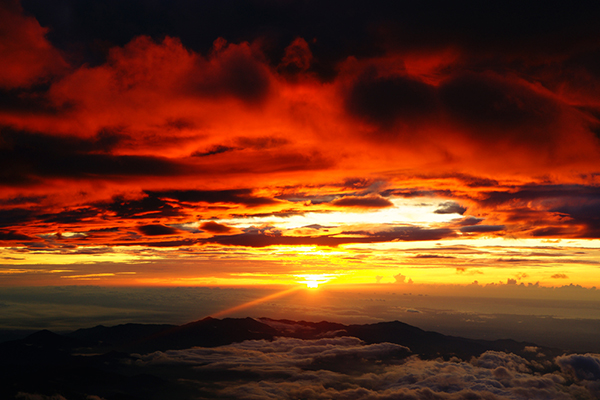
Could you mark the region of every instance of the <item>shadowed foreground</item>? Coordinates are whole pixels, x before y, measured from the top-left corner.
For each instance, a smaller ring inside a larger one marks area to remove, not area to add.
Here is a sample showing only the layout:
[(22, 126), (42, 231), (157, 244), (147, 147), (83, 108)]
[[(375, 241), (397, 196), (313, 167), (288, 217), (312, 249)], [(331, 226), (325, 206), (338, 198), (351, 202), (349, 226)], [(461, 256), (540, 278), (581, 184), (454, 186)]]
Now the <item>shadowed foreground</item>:
[(327, 322), (316, 323), (265, 319), (206, 319), (179, 326), (132, 324), (82, 329), (63, 336), (42, 330), (23, 339), (0, 344), (0, 397), (8, 399), (50, 400), (183, 399), (223, 398), (240, 399), (571, 399), (600, 399), (600, 357), (592, 354), (566, 354), (561, 350), (508, 340), (486, 341), (447, 336), (423, 330), (397, 321), (367, 325), (345, 325)]

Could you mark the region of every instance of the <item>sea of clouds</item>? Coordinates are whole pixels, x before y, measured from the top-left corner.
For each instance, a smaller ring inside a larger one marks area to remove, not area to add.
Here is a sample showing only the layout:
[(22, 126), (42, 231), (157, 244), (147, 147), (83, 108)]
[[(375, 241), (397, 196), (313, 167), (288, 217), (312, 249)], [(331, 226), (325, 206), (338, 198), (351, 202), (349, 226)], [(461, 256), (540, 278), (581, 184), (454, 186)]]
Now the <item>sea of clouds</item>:
[(450, 359), (422, 360), (406, 347), (389, 343), (366, 344), (353, 336), (310, 340), (279, 338), (273, 341), (250, 341), (214, 348), (194, 348), (137, 355), (132, 363), (138, 368), (151, 370), (155, 373), (175, 368), (185, 369), (185, 379), (180, 380), (180, 384), (202, 388), (204, 397), (248, 399), (408, 399), (412, 400), (431, 399), (449, 400), (460, 399), (470, 400), (481, 399), (600, 399), (600, 354), (574, 354), (557, 357), (553, 360), (544, 359), (542, 354), (538, 354), (540, 361), (529, 361), (515, 354), (493, 351), (488, 351), (470, 360)]

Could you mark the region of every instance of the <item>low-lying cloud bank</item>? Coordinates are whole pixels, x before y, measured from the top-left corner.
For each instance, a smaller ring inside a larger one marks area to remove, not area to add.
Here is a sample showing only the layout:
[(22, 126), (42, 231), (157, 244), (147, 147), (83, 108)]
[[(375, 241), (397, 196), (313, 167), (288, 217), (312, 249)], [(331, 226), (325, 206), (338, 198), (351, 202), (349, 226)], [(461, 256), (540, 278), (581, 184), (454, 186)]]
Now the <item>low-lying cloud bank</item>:
[(183, 385), (199, 388), (207, 398), (268, 399), (444, 399), (600, 399), (600, 356), (595, 354), (575, 354), (558, 357), (552, 361), (545, 358), (543, 354), (535, 354), (535, 346), (529, 349), (534, 356), (531, 361), (511, 353), (490, 351), (470, 360), (450, 359), (422, 360), (406, 347), (389, 343), (367, 344), (351, 337), (310, 340), (279, 338), (273, 341), (249, 341), (216, 348), (195, 348), (137, 355), (131, 366), (158, 373), (180, 369), (185, 370), (185, 378), (178, 381)]

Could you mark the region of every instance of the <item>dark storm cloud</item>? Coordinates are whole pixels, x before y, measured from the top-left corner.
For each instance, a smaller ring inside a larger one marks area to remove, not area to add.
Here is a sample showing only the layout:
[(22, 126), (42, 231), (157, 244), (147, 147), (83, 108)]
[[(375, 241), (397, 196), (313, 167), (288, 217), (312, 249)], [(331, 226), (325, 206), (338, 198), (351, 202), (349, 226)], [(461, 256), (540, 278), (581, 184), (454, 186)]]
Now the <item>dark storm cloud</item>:
[[(284, 236), (279, 231), (265, 232), (255, 229), (249, 229), (243, 233), (235, 235), (219, 235), (202, 240), (207, 243), (217, 243), (223, 245), (243, 246), (254, 247), (263, 247), (275, 245), (313, 245), (330, 246), (334, 247), (342, 244), (357, 243), (375, 243), (392, 241), (396, 240), (405, 241), (438, 240), (451, 237), (455, 237), (456, 233), (450, 229), (429, 229), (417, 227), (396, 227), (389, 230), (380, 232), (356, 231), (343, 231), (340, 236)], [(353, 235), (346, 237), (342, 235)]]
[(32, 114), (45, 115), (54, 115), (69, 108), (69, 106), (55, 107), (47, 97), (47, 91), (48, 87), (44, 86), (39, 87), (27, 88), (5, 89), (0, 89), (0, 112), (6, 112), (15, 114), (34, 115)]
[(594, 198), (578, 199), (573, 199), (562, 204), (551, 208), (549, 211), (568, 216), (570, 218), (570, 222), (584, 226), (585, 230), (580, 235), (580, 237), (587, 238), (600, 238), (600, 196)]
[(361, 197), (357, 196), (347, 196), (334, 200), (331, 204), (342, 207), (370, 208), (381, 208), (392, 207), (393, 203), (383, 197), (374, 195)]
[(343, 232), (343, 234), (364, 235), (368, 237), (367, 242), (379, 242), (399, 240), (404, 241), (437, 240), (454, 237), (457, 235), (453, 230), (444, 228), (434, 228), (430, 229), (412, 226), (402, 226), (400, 227), (395, 227), (389, 230), (373, 233), (365, 231), (349, 231)]
[(342, 11), (337, 1), (279, 2), (245, 1), (223, 2), (216, 0), (193, 2), (184, 0), (147, 2), (138, 0), (125, 2), (97, 0), (82, 2), (66, 0), (59, 3), (36, 0), (23, 0), (23, 7), (37, 18), (43, 26), (50, 26), (49, 40), (61, 49), (77, 49), (73, 61), (97, 64), (104, 61), (109, 47), (128, 43), (134, 36), (147, 35), (159, 39), (167, 35), (180, 38), (186, 47), (204, 53), (208, 52), (214, 40), (221, 36), (231, 42), (251, 41), (261, 38), (266, 39), (268, 57), (274, 66), (283, 58), (286, 47), (299, 36), (308, 40), (316, 38), (310, 49), (313, 54), (311, 69), (327, 80), (336, 74), (335, 64), (349, 56), (364, 57), (378, 55), (391, 47), (402, 50), (429, 49), (451, 46), (475, 52), (498, 54), (524, 54), (538, 57), (564, 53), (577, 49), (584, 49), (578, 57), (572, 57), (572, 65), (593, 72), (599, 71), (593, 40), (600, 34), (595, 16), (600, 12), (600, 6), (592, 2), (565, 3), (509, 2), (497, 3), (463, 2), (459, 4), (437, 1), (367, 4), (360, 1), (347, 1)]
[(30, 221), (34, 219), (36, 215), (36, 212), (32, 210), (23, 208), (14, 208), (12, 209), (0, 209), (0, 227), (5, 227), (16, 226)]
[(345, 188), (352, 189), (363, 189), (367, 188), (376, 182), (371, 179), (363, 178), (347, 178), (339, 185)]
[[(407, 124), (434, 120), (444, 114), (453, 123), (463, 128), (474, 140), (486, 143), (493, 143), (508, 140), (517, 143), (540, 145), (541, 140), (546, 147), (554, 144), (552, 127), (560, 110), (555, 101), (536, 93), (527, 87), (496, 75), (470, 73), (448, 78), (437, 87), (412, 78), (399, 76), (383, 77), (374, 77), (375, 72), (362, 76), (355, 82), (346, 98), (346, 109), (349, 115), (357, 116), (382, 128), (384, 132), (397, 132), (392, 128), (397, 121)], [(471, 185), (490, 185), (491, 180), (479, 182), (472, 180)]]
[(234, 235), (217, 235), (208, 239), (204, 239), (204, 243), (215, 243), (228, 246), (265, 247), (275, 245), (300, 245), (317, 244), (327, 246), (336, 246), (342, 243), (348, 243), (338, 238), (327, 237), (300, 237), (284, 236), (280, 234), (267, 234), (257, 231), (252, 231)]
[(213, 221), (207, 221), (209, 222), (202, 223), (199, 228), (203, 230), (208, 232), (220, 234), (227, 233), (231, 232), (234, 229), (230, 227)]
[(0, 131), (0, 181), (9, 184), (13, 184), (43, 177), (92, 178), (116, 176), (162, 176), (182, 173), (184, 168), (165, 158), (152, 156), (114, 155), (108, 153), (121, 140), (122, 136), (110, 131), (102, 131), (92, 138), (84, 138), (61, 136), (53, 136), (41, 133), (15, 130), (4, 126)]
[(496, 232), (501, 231), (505, 229), (505, 225), (476, 225), (472, 226), (465, 226), (460, 228), (460, 231), (464, 233), (481, 233)]
[(451, 116), (461, 123), (476, 128), (476, 135), (486, 135), (487, 139), (495, 141), (504, 137), (509, 137), (515, 140), (522, 140), (520, 133), (514, 130), (521, 128), (540, 129), (544, 131), (528, 131), (528, 139), (537, 143), (549, 137), (547, 131), (558, 113), (558, 108), (547, 98), (541, 96), (526, 88), (497, 77), (484, 75), (465, 74), (444, 82), (440, 88), (440, 96), (445, 108), (450, 112)]
[(226, 50), (219, 56), (219, 68), (211, 74), (207, 76), (199, 75), (197, 78), (197, 83), (193, 86), (194, 92), (202, 96), (220, 97), (223, 96), (232, 96), (238, 98), (247, 103), (255, 103), (264, 100), (268, 95), (270, 84), (268, 73), (263, 64), (251, 55), (239, 48)]
[(204, 157), (213, 155), (220, 154), (231, 151), (236, 149), (233, 147), (226, 146), (220, 145), (216, 145), (209, 148), (208, 148), (203, 151), (197, 151), (191, 154), (191, 156), (196, 157)]
[(20, 195), (20, 196), (13, 197), (0, 200), (0, 205), (4, 206), (8, 206), (21, 205), (29, 203), (37, 204), (42, 202), (48, 196), (24, 196)]
[(0, 241), (28, 241), (33, 240), (35, 239), (31, 237), (11, 230), (9, 231), (0, 231)]
[(471, 217), (466, 217), (461, 219), (457, 219), (452, 221), (455, 225), (462, 226), (469, 226), (476, 225), (483, 221), (485, 219), (469, 216)]
[(203, 157), (220, 154), (232, 151), (248, 149), (257, 150), (263, 150), (280, 147), (289, 143), (289, 140), (283, 138), (264, 136), (266, 137), (249, 138), (251, 137), (239, 137), (234, 140), (236, 146), (222, 145), (220, 144), (211, 146), (205, 150), (192, 153), (192, 156), (199, 157)]
[(593, 200), (600, 198), (600, 188), (595, 186), (573, 185), (526, 185), (512, 191), (495, 191), (483, 192), (483, 199), (477, 201), (486, 206), (497, 206), (516, 201), (530, 201), (544, 199), (553, 199), (568, 200), (569, 198), (582, 199), (588, 198)]
[(453, 197), (453, 192), (449, 190), (434, 190), (436, 189), (429, 190), (413, 189), (397, 188), (394, 189), (388, 189), (380, 193), (382, 197), (397, 196), (406, 198), (423, 197), (429, 197), (427, 196), (436, 197)]
[(310, 224), (312, 225), (308, 225), (301, 227), (304, 228), (308, 228), (318, 230), (324, 229), (323, 230), (335, 228), (335, 226), (325, 226), (318, 224)]
[(473, 176), (465, 174), (459, 174), (455, 174), (444, 176), (448, 178), (453, 177), (457, 179), (467, 186), (475, 188), (480, 187), (493, 187), (498, 185), (498, 181), (488, 178)]
[[(0, 129), (0, 184), (38, 187), (7, 200), (13, 209), (0, 210), (0, 227), (6, 228), (6, 235), (34, 234), (16, 226), (30, 223), (32, 229), (56, 229), (49, 225), (95, 223), (114, 218), (123, 219), (123, 241), (142, 243), (149, 236), (175, 233), (171, 217), (189, 217), (192, 207), (212, 208), (220, 219), (227, 209), (242, 217), (299, 216), (321, 202), (347, 209), (393, 207), (391, 196), (408, 197), (428, 196), (457, 201), (442, 203), (434, 213), (485, 216), (485, 220), (473, 216), (444, 225), (453, 229), (382, 226), (323, 236), (286, 237), (286, 231), (250, 230), (243, 233), (215, 222), (204, 222), (203, 242), (261, 247), (273, 244), (318, 244), (369, 243), (399, 240), (438, 240), (464, 233), (468, 237), (505, 230), (540, 237), (560, 236), (600, 238), (600, 193), (594, 186), (517, 186), (518, 182), (539, 180), (536, 152), (554, 157), (557, 182), (564, 168), (583, 166), (580, 178), (594, 180), (595, 137), (585, 128), (599, 125), (597, 110), (579, 89), (593, 91), (599, 63), (597, 12), (600, 6), (520, 3), (487, 4), (474, 2), (451, 4), (439, 1), (366, 3), (352, 0), (341, 7), (339, 2), (208, 1), (127, 1), (23, 0), (24, 14), (15, 2), (5, 18), (25, 16), (39, 46), (59, 48), (69, 64), (62, 72), (35, 72), (0, 90), (0, 113), (7, 126)], [(54, 183), (70, 179), (90, 188), (89, 180), (102, 181), (102, 191), (72, 196), (67, 205), (44, 209), (34, 194), (49, 189), (48, 204), (64, 192), (70, 196), (80, 189), (73, 184), (66, 190)], [(135, 178), (145, 197), (111, 197), (127, 191), (125, 178)], [(563, 156), (558, 135), (573, 138), (573, 152)], [(378, 149), (399, 132), (411, 139)], [(195, 242), (157, 240), (151, 247)], [(489, 177), (505, 165), (508, 172), (496, 181)], [(298, 210), (279, 210), (287, 201), (297, 202)], [(159, 178), (184, 176), (185, 180), (159, 183)], [(355, 134), (365, 134), (374, 142), (357, 141)], [(536, 171), (517, 168), (520, 162), (533, 165)], [(443, 164), (432, 163), (434, 154), (442, 154)], [(256, 214), (241, 215), (252, 206)], [(321, 170), (309, 177), (300, 172)], [(518, 169), (519, 179), (510, 179)]]
[(142, 233), (147, 236), (152, 236), (173, 235), (181, 232), (174, 228), (160, 224), (150, 224), (146, 225), (138, 226), (138, 230)]
[(401, 76), (384, 77), (376, 77), (376, 71), (371, 71), (360, 76), (353, 84), (346, 99), (346, 108), (348, 113), (363, 118), (384, 128), (391, 128), (397, 120), (407, 121), (424, 119), (436, 111), (436, 98), (434, 89), (429, 85), (412, 78)]
[(37, 215), (36, 218), (41, 221), (48, 223), (53, 223), (68, 224), (79, 223), (88, 219), (94, 218), (99, 215), (100, 211), (94, 208), (90, 207), (84, 207), (76, 209), (65, 210), (55, 213), (48, 213)]
[(171, 205), (165, 201), (154, 196), (150, 195), (138, 200), (129, 200), (119, 196), (113, 198), (111, 203), (101, 204), (97, 204), (96, 206), (115, 213), (118, 218), (150, 218), (173, 217), (186, 215), (181, 212), (179, 208)]
[[(364, 17), (373, 14), (373, 8), (360, 3), (353, 4), (362, 11), (339, 13), (339, 3), (276, 3), (255, 1), (226, 3), (215, 1), (189, 2), (185, 0), (148, 2), (142, 1), (123, 2), (115, 1), (104, 2), (94, 1), (82, 3), (68, 0), (54, 5), (35, 0), (24, 0), (26, 10), (36, 15), (42, 25), (52, 27), (49, 38), (60, 49), (78, 49), (73, 61), (99, 64), (105, 61), (109, 47), (116, 45), (122, 46), (136, 36), (147, 35), (157, 39), (167, 36), (178, 37), (186, 47), (205, 54), (210, 50), (215, 39), (223, 37), (230, 42), (252, 41), (258, 39), (266, 39), (267, 55), (273, 65), (277, 65), (284, 54), (284, 49), (298, 36), (318, 39), (317, 45), (312, 49), (318, 62), (315, 67), (322, 77), (332, 77), (336, 72), (333, 64), (343, 59), (351, 52), (356, 52), (356, 42), (363, 43), (359, 48), (360, 54), (373, 54), (369, 20), (363, 21)], [(237, 75), (242, 80), (233, 86), (243, 96), (253, 97), (256, 92), (255, 83), (245, 84), (243, 76)], [(232, 62), (229, 75), (236, 76), (236, 63)], [(336, 26), (318, 21), (335, 20)], [(349, 3), (347, 10), (351, 10)]]
[(555, 227), (551, 226), (549, 227), (535, 229), (530, 233), (534, 237), (559, 237), (567, 235), (572, 231), (561, 227)]
[[(594, 186), (572, 185), (541, 185), (539, 186), (525, 186), (515, 191), (507, 192), (496, 191), (484, 193), (484, 198), (477, 201), (486, 208), (501, 208), (511, 206), (506, 212), (512, 220), (517, 221), (531, 219), (532, 217), (541, 218), (540, 212), (544, 211), (561, 217), (560, 226), (553, 221), (549, 221), (549, 226), (535, 228), (531, 234), (536, 237), (545, 237), (560, 236), (567, 234), (583, 238), (600, 238), (600, 189)], [(579, 230), (574, 234), (574, 229)]]
[(439, 204), (439, 208), (434, 211), (434, 213), (439, 214), (452, 214), (454, 213), (462, 215), (467, 211), (467, 209), (459, 204), (455, 202), (447, 202)]
[(0, 227), (16, 227), (33, 223), (52, 224), (75, 224), (84, 222), (93, 219), (99, 215), (101, 211), (93, 207), (87, 207), (65, 209), (54, 212), (49, 212), (52, 210), (36, 207), (30, 209), (22, 208), (16, 208), (0, 210)]
[(241, 204), (251, 207), (276, 204), (279, 202), (271, 198), (256, 196), (252, 196), (252, 189), (233, 189), (229, 190), (176, 190), (154, 191), (145, 191), (152, 197), (174, 199), (182, 202), (199, 203), (197, 202)]

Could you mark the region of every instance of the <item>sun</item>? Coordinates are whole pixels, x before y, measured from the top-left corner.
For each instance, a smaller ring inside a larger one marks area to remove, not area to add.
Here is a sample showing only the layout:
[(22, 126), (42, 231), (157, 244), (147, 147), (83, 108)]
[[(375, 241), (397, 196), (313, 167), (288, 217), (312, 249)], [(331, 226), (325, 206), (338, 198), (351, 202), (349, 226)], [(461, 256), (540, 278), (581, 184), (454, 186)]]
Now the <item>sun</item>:
[(319, 282), (317, 281), (307, 281), (309, 280), (305, 281), (307, 288), (311, 289), (315, 289), (318, 288), (319, 284)]
[(321, 283), (322, 284), (328, 282), (332, 277), (331, 275), (323, 274), (319, 275), (296, 275), (296, 277), (304, 279), (298, 283), (306, 284), (307, 288), (312, 289), (317, 289)]

